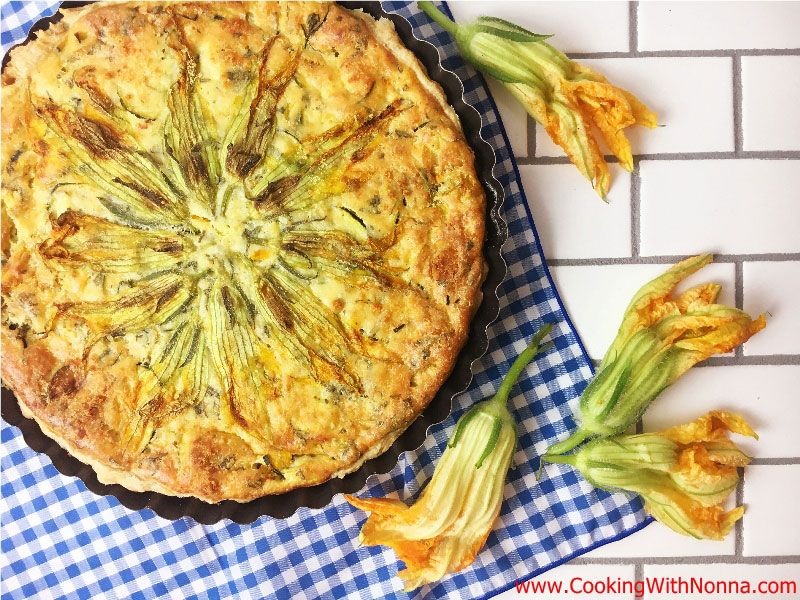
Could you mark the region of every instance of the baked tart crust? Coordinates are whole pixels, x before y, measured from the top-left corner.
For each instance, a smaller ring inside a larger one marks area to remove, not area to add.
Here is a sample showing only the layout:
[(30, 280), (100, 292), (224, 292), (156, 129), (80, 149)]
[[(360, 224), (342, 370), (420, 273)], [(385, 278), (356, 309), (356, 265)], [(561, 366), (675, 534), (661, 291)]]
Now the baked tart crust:
[(18, 399), (24, 414), (35, 419), (47, 435), (95, 469), (101, 482), (216, 502), (227, 499), (246, 501), (339, 477), (384, 451), (431, 400), (453, 367), (481, 298), (485, 199), (458, 121), (439, 88), (399, 40), (390, 22), (327, 3), (98, 3), (64, 12), (64, 18), (12, 53), (3, 77), (2, 147), (2, 378)]

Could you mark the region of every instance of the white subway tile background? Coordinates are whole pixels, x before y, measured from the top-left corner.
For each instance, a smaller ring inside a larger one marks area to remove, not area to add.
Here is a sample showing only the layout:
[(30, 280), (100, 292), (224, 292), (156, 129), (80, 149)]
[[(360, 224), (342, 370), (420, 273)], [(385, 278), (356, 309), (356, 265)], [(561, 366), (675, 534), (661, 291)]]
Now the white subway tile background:
[[(754, 313), (767, 312), (768, 328), (734, 353), (709, 359), (665, 392), (646, 413), (641, 426), (651, 431), (689, 420), (711, 408), (727, 408), (743, 413), (760, 433), (760, 441), (741, 443), (754, 457), (731, 503), (747, 504), (747, 515), (723, 542), (692, 540), (654, 524), (621, 541), (606, 545), (540, 577), (551, 580), (696, 576), (749, 580), (790, 579), (800, 582), (800, 294), (800, 2), (453, 2), (449, 5), (459, 21), (486, 14), (504, 17), (538, 32), (558, 34), (550, 42), (634, 92), (657, 112), (662, 128), (631, 132), (636, 158), (632, 175), (612, 164), (614, 183), (605, 206), (555, 145), (495, 82), (490, 82), (519, 164), (524, 186), (557, 286), (592, 359), (599, 359), (613, 336), (626, 303), (641, 284), (687, 254), (715, 251), (717, 259), (691, 281), (714, 280), (725, 285), (721, 300)], [(518, 597), (513, 589), (500, 597)]]

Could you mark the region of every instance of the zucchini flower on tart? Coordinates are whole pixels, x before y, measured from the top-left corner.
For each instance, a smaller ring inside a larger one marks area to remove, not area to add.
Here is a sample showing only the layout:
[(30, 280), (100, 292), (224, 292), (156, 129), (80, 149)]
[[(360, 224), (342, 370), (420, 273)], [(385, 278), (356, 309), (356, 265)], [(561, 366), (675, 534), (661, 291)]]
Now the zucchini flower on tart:
[(589, 437), (619, 435), (636, 421), (653, 399), (694, 365), (715, 354), (729, 352), (766, 326), (764, 316), (753, 319), (744, 311), (714, 303), (722, 287), (715, 283), (707, 283), (692, 288), (677, 296), (671, 294), (681, 281), (713, 260), (711, 255), (705, 254), (689, 258), (675, 265), (663, 274), (645, 285), (637, 292), (625, 312), (618, 334), (606, 354), (595, 376), (584, 391), (580, 399), (579, 428), (572, 436), (548, 449), (547, 456), (565, 453)]
[(594, 440), (572, 455), (543, 457), (543, 461), (570, 464), (577, 468), (590, 483), (603, 489), (631, 491), (643, 497), (646, 511), (662, 523), (679, 533), (697, 538), (721, 540), (744, 513), (743, 505), (726, 512), (722, 505), (738, 484), (737, 467), (745, 467), (751, 460), (728, 437), (728, 431), (755, 438), (756, 434), (741, 416), (723, 411), (712, 411), (692, 422), (660, 432), (621, 436)]
[(463, 57), (481, 71), (500, 81), (561, 148), (602, 198), (606, 197), (611, 181), (609, 170), (596, 138), (595, 129), (626, 170), (631, 171), (633, 167), (631, 145), (624, 132), (626, 128), (637, 125), (653, 128), (657, 126), (657, 116), (631, 93), (610, 83), (604, 76), (571, 60), (561, 52), (544, 41), (551, 36), (533, 33), (502, 19), (482, 16), (470, 24), (460, 26), (449, 19), (429, 2), (419, 2), (420, 7), (435, 21), (453, 36)]
[(407, 568), (399, 572), (407, 591), (438, 580), (447, 574), (459, 571), (471, 564), (484, 544), (499, 513), (503, 499), (503, 488), (517, 439), (515, 422), (506, 405), (510, 390), (527, 364), (539, 353), (541, 341), (552, 328), (546, 324), (534, 336), (529, 346), (513, 363), (496, 394), (490, 399), (477, 404), (461, 417), (444, 453), (436, 466), (432, 479), (412, 507), (397, 499), (345, 497), (353, 506), (371, 512), (361, 531), (360, 540), (367, 545), (386, 545), (392, 547)]

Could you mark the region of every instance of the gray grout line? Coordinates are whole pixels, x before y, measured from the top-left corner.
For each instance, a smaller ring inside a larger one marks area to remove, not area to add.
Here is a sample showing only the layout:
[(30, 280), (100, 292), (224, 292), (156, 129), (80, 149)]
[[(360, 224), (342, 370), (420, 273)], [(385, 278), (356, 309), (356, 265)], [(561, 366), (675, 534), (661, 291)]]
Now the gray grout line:
[(639, 163), (639, 159), (634, 159), (634, 167), (631, 176), (630, 184), (631, 220), (631, 248), (632, 258), (637, 258), (640, 256), (641, 234), (641, 183)]
[(629, 51), (632, 55), (636, 55), (638, 51), (638, 8), (639, 2), (634, 0), (629, 2)]
[(718, 555), (703, 556), (665, 557), (635, 557), (603, 558), (581, 557), (571, 560), (569, 564), (584, 565), (607, 565), (630, 564), (653, 565), (664, 565), (727, 564), (800, 564), (800, 555), (776, 555), (754, 556)]
[[(740, 518), (735, 524), (734, 531), (735, 555), (740, 558), (743, 554), (744, 537), (743, 528), (743, 519)], [(737, 484), (735, 496), (735, 506), (742, 506), (744, 502), (743, 500), (744, 494), (744, 468), (738, 468), (739, 476), (739, 480)]]
[[(537, 156), (533, 157), (521, 157), (517, 158), (518, 165), (555, 165), (572, 164), (567, 156), (560, 156), (556, 157), (546, 156)], [(610, 163), (617, 163), (618, 161), (617, 156), (604, 156), (605, 160)]]
[[(678, 161), (711, 160), (755, 159), (764, 160), (795, 160), (800, 159), (800, 151), (793, 150), (785, 151), (722, 151), (671, 153), (660, 153), (638, 154), (634, 156), (634, 160), (645, 161)], [(520, 165), (551, 165), (572, 164), (567, 156), (537, 156), (535, 157), (521, 157), (516, 160)], [(618, 158), (609, 155), (604, 157), (608, 163), (618, 163)]]
[[(654, 256), (616, 257), (551, 259), (547, 261), (549, 266), (598, 266), (644, 264), (673, 264), (689, 256), (687, 255), (658, 255)], [(714, 254), (714, 263), (735, 263), (739, 261), (758, 262), (768, 261), (773, 262), (779, 262), (800, 261), (800, 252), (792, 253), (735, 254)]]
[[(697, 364), (697, 368), (712, 367), (735, 366), (789, 366), (800, 365), (800, 354), (796, 355), (776, 354), (772, 355), (717, 356), (711, 357)], [(601, 359), (590, 359), (596, 370), (601, 365)]]
[(738, 355), (732, 356), (718, 356), (709, 358), (697, 365), (699, 367), (741, 366), (783, 366), (800, 365), (800, 355), (773, 354), (773, 355)]
[[(564, 53), (572, 60), (594, 59), (615, 58), (636, 58), (638, 53), (637, 54), (629, 50), (627, 51), (616, 51), (596, 52), (576, 53), (570, 52)], [(630, 31), (629, 33), (629, 39), (630, 37)]]
[(743, 261), (739, 259), (734, 260), (735, 272), (735, 307), (741, 310), (745, 309), (744, 308), (743, 274)]
[(734, 136), (735, 152), (737, 157), (742, 155), (744, 148), (743, 149), (744, 139), (742, 121), (743, 88), (742, 79), (741, 57), (738, 52), (732, 56), (733, 84), (733, 106), (734, 128)]
[[(730, 49), (708, 50), (637, 50), (636, 52), (626, 51), (589, 52), (579, 53), (567, 53), (568, 57), (575, 60), (588, 59), (617, 58), (690, 58), (713, 57), (731, 57), (735, 54), (742, 56), (789, 56), (800, 55), (800, 48), (790, 48), (788, 49)], [(637, 20), (637, 38), (638, 36), (638, 18)]]
[[(743, 269), (743, 262), (739, 260), (734, 261), (735, 275), (735, 307), (741, 310), (744, 310)], [(736, 358), (740, 359), (744, 357), (744, 349), (742, 343), (736, 347), (734, 352)]]
[(634, 582), (644, 582), (644, 568), (642, 562), (637, 562), (634, 566)]
[(800, 457), (779, 457), (775, 458), (752, 458), (749, 464), (757, 466), (772, 466), (779, 465), (783, 466), (790, 465), (800, 465)]
[[(528, 114), (526, 114), (527, 140), (527, 158), (532, 159), (536, 158), (536, 121)], [(521, 158), (517, 158), (517, 162), (520, 163)]]

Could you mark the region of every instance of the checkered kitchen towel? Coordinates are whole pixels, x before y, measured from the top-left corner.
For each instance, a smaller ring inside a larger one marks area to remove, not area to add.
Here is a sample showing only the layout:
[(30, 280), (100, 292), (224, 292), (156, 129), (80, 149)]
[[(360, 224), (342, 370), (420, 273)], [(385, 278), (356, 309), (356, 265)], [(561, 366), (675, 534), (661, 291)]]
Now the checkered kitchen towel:
[[(324, 510), (301, 509), (285, 520), (263, 517), (248, 526), (226, 521), (206, 527), (186, 518), (170, 523), (147, 509), (132, 513), (112, 497), (98, 497), (86, 489), (80, 480), (59, 474), (46, 457), (26, 447), (19, 430), (3, 422), (2, 435), (2, 598), (323, 598), (406, 598), (395, 572), (401, 567), (390, 549), (357, 547), (355, 540), (366, 515), (350, 507), (340, 495)], [(539, 453), (574, 426), (571, 414), (592, 372), (587, 356), (561, 305), (547, 270), (507, 139), (484, 81), (460, 59), (450, 37), (435, 26), (414, 5), (388, 1), (384, 6), (411, 21), (416, 35), (437, 45), (445, 67), (456, 72), (464, 82), (466, 101), (478, 109), (483, 118), (483, 135), (497, 151), (496, 175), (506, 192), (505, 214), (511, 236), (504, 250), (510, 273), (501, 288), (501, 319), (490, 328), (490, 350), (475, 367), (475, 379), (469, 391), (456, 398), (454, 415), (433, 428), (423, 447), (403, 455), (390, 474), (372, 476), (361, 494), (412, 499), (430, 476), (458, 416), (471, 404), (494, 393), (505, 370), (543, 320), (557, 322), (553, 349), (530, 365), (510, 403), (519, 424), (520, 446), (505, 491), (505, 502), (494, 530), (472, 567), (412, 594), (414, 598), (486, 598), (512, 586), (516, 579), (530, 577), (608, 541), (620, 538), (648, 523), (638, 500), (594, 490), (570, 469), (549, 468), (543, 481), (535, 482)], [(23, 38), (35, 18), (52, 13), (58, 3), (2, 0), (2, 49)]]

